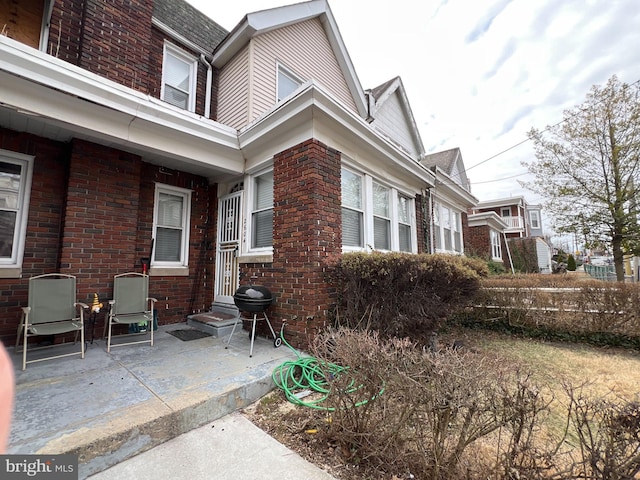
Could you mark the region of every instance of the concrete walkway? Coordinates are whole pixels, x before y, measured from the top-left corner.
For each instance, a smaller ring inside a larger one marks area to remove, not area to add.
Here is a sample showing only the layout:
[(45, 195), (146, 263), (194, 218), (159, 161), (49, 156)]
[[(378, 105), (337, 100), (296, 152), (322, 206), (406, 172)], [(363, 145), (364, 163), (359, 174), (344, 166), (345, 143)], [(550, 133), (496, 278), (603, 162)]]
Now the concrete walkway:
[[(79, 478), (83, 479), (150, 450), (137, 461), (157, 463), (166, 456), (173, 463), (186, 456), (190, 448), (212, 449), (196, 457), (208, 462), (200, 464), (193, 458), (186, 463), (196, 470), (191, 474), (175, 476), (160, 475), (154, 478), (214, 478), (197, 476), (198, 469), (225, 471), (232, 465), (246, 463), (261, 450), (267, 458), (297, 458), (294, 454), (283, 454), (278, 443), (237, 416), (225, 419), (229, 426), (224, 430), (210, 427), (212, 423), (256, 401), (273, 388), (272, 371), (284, 361), (295, 358), (295, 354), (285, 346), (274, 348), (272, 339), (256, 338), (253, 357), (249, 357), (249, 337), (247, 332), (235, 332), (229, 349), (224, 348), (227, 338), (208, 337), (184, 342), (167, 332), (171, 330), (192, 329), (185, 324), (161, 326), (156, 333), (155, 345), (134, 345), (114, 348), (107, 354), (104, 341), (98, 340), (88, 346), (85, 359), (68, 357), (31, 364), (22, 372), (19, 355), (13, 355), (16, 380), (16, 397), (8, 453), (33, 454), (77, 454), (79, 458)], [(200, 427), (204, 436), (179, 437)], [(295, 478), (331, 478), (309, 476), (305, 471)], [(286, 468), (277, 463), (272, 467), (276, 470)], [(271, 478), (249, 475), (238, 478)], [(241, 449), (255, 442), (248, 451)], [(168, 448), (177, 453), (162, 453)], [(174, 438), (176, 443), (162, 445)], [(297, 459), (292, 470), (299, 468)]]

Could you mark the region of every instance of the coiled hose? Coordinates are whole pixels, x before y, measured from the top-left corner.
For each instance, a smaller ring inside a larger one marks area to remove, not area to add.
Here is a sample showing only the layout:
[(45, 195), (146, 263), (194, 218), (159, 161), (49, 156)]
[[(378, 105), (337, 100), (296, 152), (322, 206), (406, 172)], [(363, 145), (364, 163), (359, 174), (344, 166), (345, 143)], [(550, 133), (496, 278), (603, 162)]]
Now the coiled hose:
[[(322, 404), (328, 399), (330, 392), (329, 383), (350, 369), (349, 368), (328, 362), (321, 362), (317, 358), (309, 356), (304, 357), (284, 339), (284, 324), (280, 334), (283, 343), (296, 354), (297, 360), (284, 362), (272, 372), (272, 378), (277, 387), (283, 391), (287, 400), (293, 404), (326, 411), (334, 411), (335, 407), (329, 407)], [(355, 391), (361, 387), (355, 385), (353, 379), (346, 388), (347, 394)], [(302, 399), (312, 392), (322, 394), (306, 401)], [(355, 406), (362, 406), (370, 400), (368, 399), (355, 404)], [(372, 399), (383, 393), (384, 387)]]

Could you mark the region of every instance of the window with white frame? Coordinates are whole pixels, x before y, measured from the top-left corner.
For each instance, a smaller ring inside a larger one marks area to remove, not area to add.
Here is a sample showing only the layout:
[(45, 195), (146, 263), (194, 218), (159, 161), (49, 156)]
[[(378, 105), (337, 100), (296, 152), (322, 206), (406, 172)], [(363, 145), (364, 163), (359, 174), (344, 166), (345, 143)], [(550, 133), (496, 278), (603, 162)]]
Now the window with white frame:
[(273, 209), (274, 205), (273, 198), (274, 183), (273, 174), (273, 170), (256, 175), (252, 178), (251, 187), (251, 193), (252, 197), (251, 206), (251, 220), (250, 241), (251, 249), (267, 249), (272, 247), (273, 243)]
[(20, 268), (23, 259), (31, 184), (33, 157), (4, 150), (0, 150), (0, 268)]
[(197, 75), (197, 59), (183, 51), (183, 50), (169, 43), (165, 43), (164, 49), (161, 99), (173, 105), (189, 111), (195, 111), (195, 95)]
[(529, 212), (530, 218), (530, 222), (532, 230), (533, 229), (539, 229), (540, 227), (540, 221), (539, 212), (537, 211), (531, 211)]
[(403, 251), (412, 252), (415, 242), (415, 224), (414, 201), (407, 196), (399, 193), (397, 189), (374, 180), (370, 175), (356, 173), (346, 168), (342, 168), (342, 227), (343, 247), (350, 249), (359, 249), (367, 247), (387, 251)]
[(364, 215), (363, 202), (363, 177), (343, 168), (341, 172), (342, 212), (342, 237), (344, 246), (353, 247), (364, 247), (364, 226), (363, 219)]
[(373, 185), (373, 206), (374, 248), (377, 250), (391, 250), (391, 232), (390, 227), (391, 223), (390, 214), (390, 189), (374, 182)]
[(398, 211), (398, 226), (399, 250), (405, 252), (412, 252), (412, 213), (413, 201), (405, 196), (398, 195), (397, 209)]
[(493, 259), (500, 260), (502, 259), (501, 246), (500, 233), (495, 230), (490, 230), (490, 237), (492, 257)]
[(461, 213), (438, 202), (435, 202), (433, 214), (434, 234), (434, 242), (436, 251), (463, 253), (463, 244), (461, 224)]
[(154, 253), (152, 261), (152, 266), (165, 267), (179, 267), (188, 266), (188, 253), (191, 197), (192, 191), (163, 184), (156, 184), (155, 198), (154, 229)]
[(278, 65), (277, 70), (277, 101), (280, 101), (288, 96), (294, 92), (302, 83), (302, 82), (298, 77), (285, 67), (281, 65)]

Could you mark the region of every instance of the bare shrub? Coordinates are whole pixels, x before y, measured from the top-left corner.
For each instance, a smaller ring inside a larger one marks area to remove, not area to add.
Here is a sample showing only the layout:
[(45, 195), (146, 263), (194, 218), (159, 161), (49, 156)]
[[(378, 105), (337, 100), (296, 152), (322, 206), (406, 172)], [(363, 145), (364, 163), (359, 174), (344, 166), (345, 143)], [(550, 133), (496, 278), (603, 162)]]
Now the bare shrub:
[[(497, 478), (516, 472), (522, 478), (535, 478), (524, 474), (549, 467), (541, 460), (548, 457), (536, 449), (535, 437), (542, 413), (546, 411), (548, 402), (528, 376), (507, 365), (477, 354), (446, 349), (435, 352), (426, 351), (407, 340), (392, 339), (383, 341), (378, 334), (341, 329), (317, 337), (312, 351), (326, 362), (337, 362), (348, 367), (347, 373), (332, 381), (328, 401), (332, 410), (332, 420), (324, 433), (327, 442), (336, 446), (350, 462), (366, 463), (391, 474), (410, 473), (418, 478), (442, 479), (467, 478)], [(482, 450), (495, 452), (482, 460), (476, 453)]]

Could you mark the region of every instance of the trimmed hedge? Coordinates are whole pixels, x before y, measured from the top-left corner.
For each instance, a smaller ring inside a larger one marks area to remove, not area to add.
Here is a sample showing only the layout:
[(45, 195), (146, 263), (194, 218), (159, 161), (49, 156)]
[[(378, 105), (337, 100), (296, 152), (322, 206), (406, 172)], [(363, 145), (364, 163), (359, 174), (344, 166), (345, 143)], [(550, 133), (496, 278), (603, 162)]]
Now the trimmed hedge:
[(472, 303), (480, 287), (480, 278), (488, 275), (487, 264), (481, 260), (461, 256), (372, 252), (374, 253), (348, 253), (343, 255), (328, 273), (328, 280), (337, 290), (337, 303), (334, 318), (334, 325), (352, 328), (373, 329), (386, 336), (408, 337), (424, 340), (441, 326), (453, 313)]

